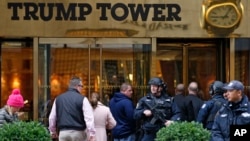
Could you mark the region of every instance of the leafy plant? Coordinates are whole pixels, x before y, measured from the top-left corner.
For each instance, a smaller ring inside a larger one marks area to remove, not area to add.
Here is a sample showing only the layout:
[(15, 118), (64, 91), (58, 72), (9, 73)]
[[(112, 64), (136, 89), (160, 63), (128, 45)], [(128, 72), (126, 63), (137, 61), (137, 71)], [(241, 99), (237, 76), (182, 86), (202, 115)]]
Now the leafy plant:
[(23, 121), (18, 121), (20, 122), (8, 123), (3, 125), (0, 129), (0, 137), (1, 141), (51, 141), (50, 133), (49, 132), (44, 125), (43, 125), (36, 121), (25, 122)]
[(209, 141), (210, 139), (210, 131), (206, 130), (208, 129), (203, 128), (202, 124), (192, 121), (193, 122), (189, 122), (183, 121), (185, 122), (175, 122), (170, 125), (170, 126), (162, 128), (157, 132), (157, 136), (155, 141)]

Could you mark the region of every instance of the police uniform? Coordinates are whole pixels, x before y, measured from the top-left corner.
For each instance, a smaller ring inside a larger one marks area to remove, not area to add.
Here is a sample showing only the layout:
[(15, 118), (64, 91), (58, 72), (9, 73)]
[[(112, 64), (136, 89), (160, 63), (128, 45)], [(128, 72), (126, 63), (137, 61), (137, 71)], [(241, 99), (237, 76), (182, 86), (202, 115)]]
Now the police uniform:
[[(211, 132), (212, 138), (211, 136), (211, 141), (230, 141), (230, 126), (233, 125), (250, 125), (250, 106), (248, 98), (243, 92), (244, 90), (244, 86), (240, 81), (236, 80), (233, 80), (223, 88), (223, 89), (230, 91), (228, 92), (231, 97), (234, 96), (234, 99), (228, 99), (228, 101), (218, 112), (215, 117), (214, 123)], [(240, 100), (239, 101), (235, 98), (240, 98)], [(239, 96), (239, 91), (241, 94), (241, 96)]]
[(220, 81), (215, 81), (210, 85), (209, 89), (209, 93), (212, 97), (213, 98), (209, 100), (204, 103), (199, 111), (197, 119), (197, 122), (199, 122), (203, 124), (203, 127), (209, 130), (211, 130), (213, 125), (214, 119), (216, 114), (222, 106), (224, 104), (227, 102), (224, 98), (223, 95), (224, 91), (223, 88), (224, 84)]
[(250, 105), (247, 96), (244, 95), (242, 99), (239, 103), (233, 103), (229, 102), (220, 109), (217, 114), (211, 131), (212, 131), (212, 136), (211, 141), (229, 141), (230, 139), (230, 125), (249, 125), (250, 123)]
[[(141, 127), (144, 131), (144, 135), (143, 136), (142, 141), (149, 141), (153, 140), (156, 136), (157, 131), (161, 128), (165, 126), (166, 119), (167, 120), (174, 120), (172, 121), (180, 120), (181, 114), (180, 110), (176, 104), (173, 100), (173, 98), (162, 92), (160, 96), (157, 97), (150, 93), (143, 97), (139, 100), (136, 108), (134, 114), (134, 118), (137, 120), (142, 120), (142, 124)], [(146, 117), (143, 112), (148, 109), (149, 110), (153, 113), (151, 117)], [(156, 81), (158, 86), (162, 85), (160, 80)], [(154, 113), (154, 109), (155, 111), (157, 108), (157, 114)], [(155, 84), (153, 83), (148, 83), (151, 84)]]

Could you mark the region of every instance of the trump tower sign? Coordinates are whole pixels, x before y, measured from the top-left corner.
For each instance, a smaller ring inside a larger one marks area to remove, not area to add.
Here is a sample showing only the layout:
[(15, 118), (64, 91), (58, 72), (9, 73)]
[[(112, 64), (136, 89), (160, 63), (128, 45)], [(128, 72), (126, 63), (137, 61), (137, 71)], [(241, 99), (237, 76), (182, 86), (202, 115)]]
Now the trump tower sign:
[[(111, 0), (107, 1), (99, 0), (45, 0), (1, 0), (0, 5), (1, 9), (0, 36), (11, 36), (20, 37), (24, 36), (53, 37), (203, 37), (201, 36), (208, 37), (207, 33), (200, 27), (199, 21), (201, 10), (202, 1), (192, 0), (140, 0), (133, 1), (129, 0)], [(244, 18), (240, 27), (234, 32), (238, 35), (243, 36), (249, 36), (248, 19)], [(247, 2), (247, 0), (242, 0), (242, 2), (245, 6), (245, 11), (249, 13)]]

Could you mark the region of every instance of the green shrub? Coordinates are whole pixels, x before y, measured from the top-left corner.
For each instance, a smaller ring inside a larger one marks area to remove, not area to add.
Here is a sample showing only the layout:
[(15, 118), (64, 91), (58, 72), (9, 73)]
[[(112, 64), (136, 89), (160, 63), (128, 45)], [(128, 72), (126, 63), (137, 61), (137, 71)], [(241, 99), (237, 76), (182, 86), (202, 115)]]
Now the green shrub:
[(155, 141), (209, 141), (210, 139), (210, 131), (207, 131), (209, 130), (203, 128), (202, 124), (201, 124), (197, 122), (188, 122), (184, 121), (186, 122), (175, 122), (170, 125), (170, 126), (162, 128), (157, 132), (157, 136)]
[(0, 129), (0, 137), (1, 141), (51, 141), (50, 133), (49, 132), (46, 128), (46, 127), (39, 123), (40, 122), (32, 121), (28, 122), (20, 121), (21, 122), (8, 123), (3, 125)]

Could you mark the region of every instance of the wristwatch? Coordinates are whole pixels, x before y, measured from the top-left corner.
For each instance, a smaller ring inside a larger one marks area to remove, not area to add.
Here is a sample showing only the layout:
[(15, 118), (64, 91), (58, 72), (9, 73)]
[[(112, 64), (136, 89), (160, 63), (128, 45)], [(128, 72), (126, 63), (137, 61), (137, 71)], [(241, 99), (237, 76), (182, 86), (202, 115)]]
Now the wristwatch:
[(218, 35), (222, 35), (223, 36), (231, 34), (236, 29), (237, 29), (241, 22), (243, 14), (243, 6), (241, 2), (241, 0), (203, 0), (203, 2), (201, 8), (200, 22), (200, 26), (204, 29), (210, 34)]

